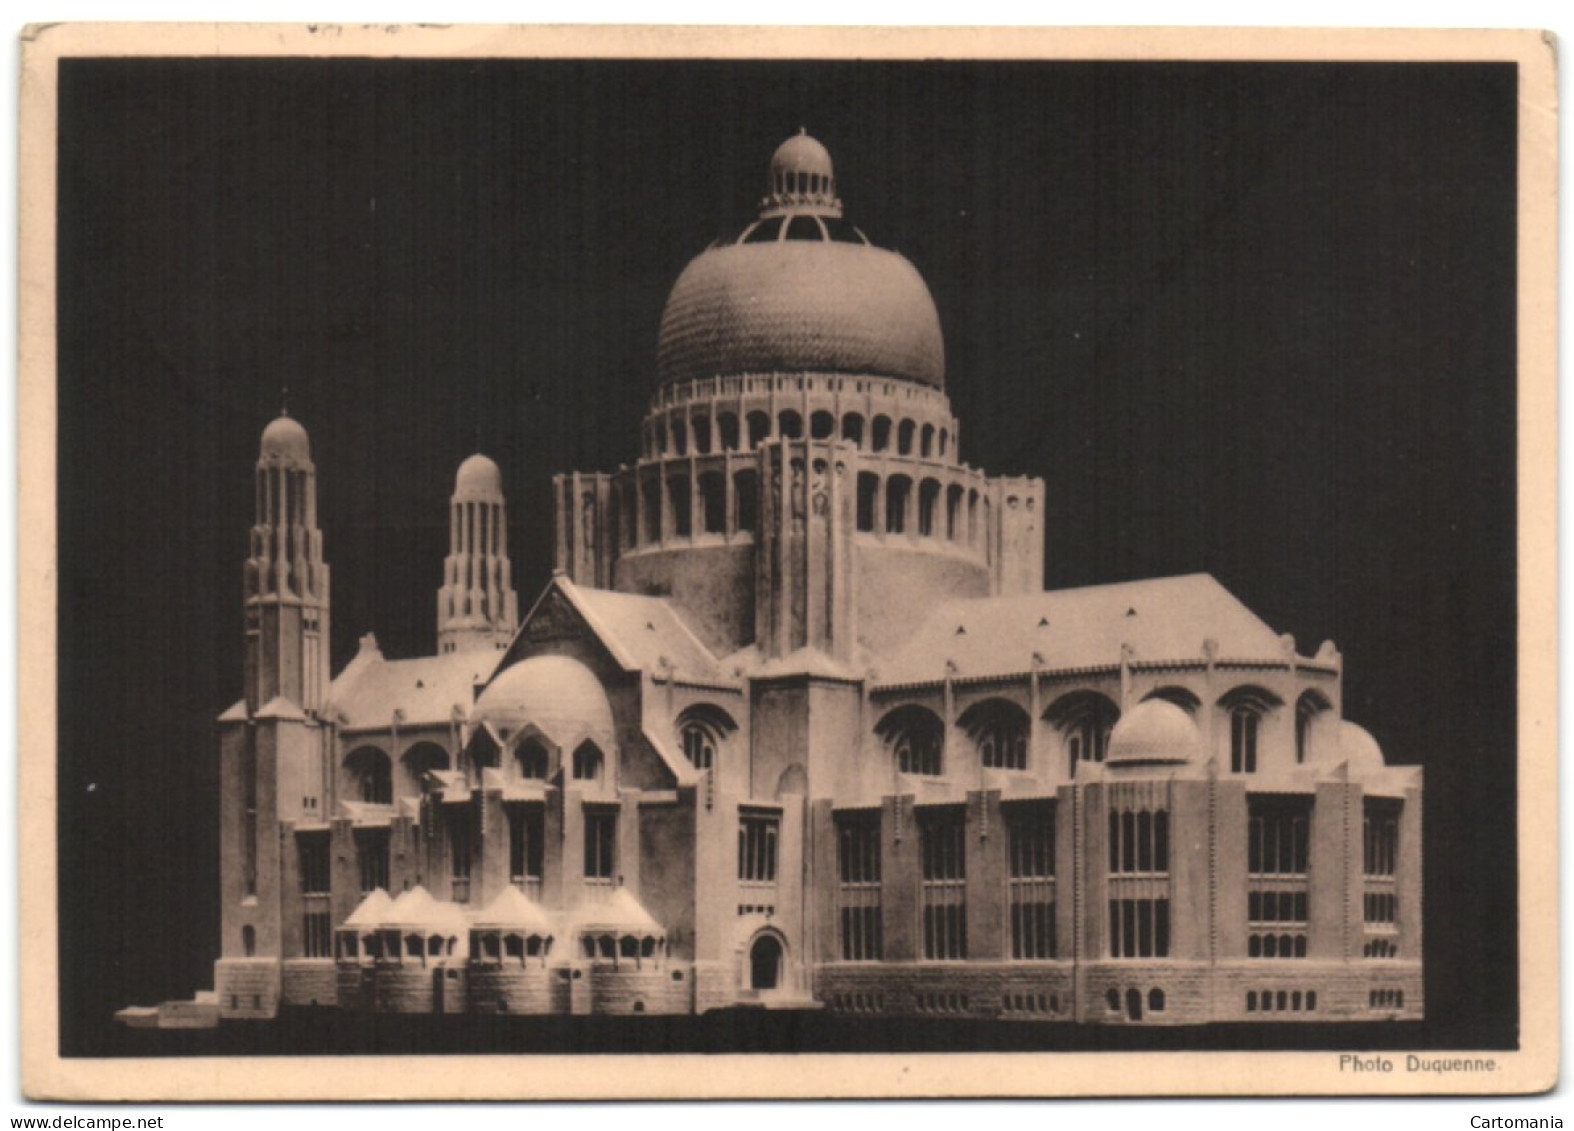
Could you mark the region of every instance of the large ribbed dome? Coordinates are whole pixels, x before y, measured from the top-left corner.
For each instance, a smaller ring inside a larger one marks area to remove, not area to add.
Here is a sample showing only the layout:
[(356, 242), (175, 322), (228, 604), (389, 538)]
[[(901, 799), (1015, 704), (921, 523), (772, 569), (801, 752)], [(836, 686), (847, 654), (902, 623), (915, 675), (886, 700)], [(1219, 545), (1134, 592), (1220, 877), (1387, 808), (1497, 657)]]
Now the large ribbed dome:
[[(780, 149), (771, 169), (771, 193), (762, 204), (761, 217), (731, 242), (712, 247), (693, 260), (682, 273), (668, 298), (661, 325), (657, 364), (661, 383), (739, 374), (825, 373), (899, 378), (938, 388), (944, 382), (944, 349), (938, 316), (931, 294), (917, 270), (901, 255), (871, 246), (861, 232), (841, 218), (828, 158), (788, 186)], [(810, 137), (799, 136), (783, 146), (815, 157), (825, 151)]]

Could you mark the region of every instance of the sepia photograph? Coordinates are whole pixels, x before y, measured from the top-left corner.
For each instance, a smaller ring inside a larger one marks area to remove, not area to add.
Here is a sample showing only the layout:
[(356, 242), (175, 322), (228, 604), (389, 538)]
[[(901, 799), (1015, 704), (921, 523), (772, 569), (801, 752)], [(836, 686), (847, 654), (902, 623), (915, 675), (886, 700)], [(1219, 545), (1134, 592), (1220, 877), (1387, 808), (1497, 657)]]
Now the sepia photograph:
[[(23, 1081), (30, 1094), (109, 1099), (1521, 1092), (1552, 1086), (1557, 1053), (1554, 782), (1551, 281), (1555, 107), (1550, 48), (1528, 33), (1259, 33), (1251, 37), (846, 32), (282, 27), (141, 29), (65, 25), (23, 44), (23, 698), (51, 704), (24, 716), (24, 943), (51, 973), (28, 989)], [(1289, 1072), (1250, 1075), (1259, 1054), (1298, 1054)], [(459, 1056), (482, 1074), (461, 1086), (432, 1059)]]

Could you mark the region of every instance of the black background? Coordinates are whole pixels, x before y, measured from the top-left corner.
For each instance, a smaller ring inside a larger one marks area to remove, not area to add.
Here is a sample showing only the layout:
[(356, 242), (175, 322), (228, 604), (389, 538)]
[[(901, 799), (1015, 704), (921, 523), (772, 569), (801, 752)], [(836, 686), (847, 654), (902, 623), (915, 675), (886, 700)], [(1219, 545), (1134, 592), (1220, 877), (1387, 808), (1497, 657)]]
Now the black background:
[[(688, 258), (750, 216), (774, 145), (804, 124), (830, 148), (850, 219), (915, 262), (933, 290), (946, 334), (948, 383), (968, 463), (1046, 478), (1049, 587), (1207, 570), (1306, 653), (1331, 637), (1346, 655), (1345, 714), (1373, 731), (1391, 761), (1426, 766), (1426, 1022), (1393, 1030), (1300, 1030), (1288, 1041), (1511, 1048), (1517, 1041), (1515, 806), (1515, 68), (1507, 65), (1345, 65), (73, 60), (62, 64), (59, 91), (60, 885), (62, 1052), (112, 1052), (111, 1011), (208, 987), (217, 934), (216, 716), (241, 694), (241, 584), (257, 438), (282, 399), (311, 432), (333, 594), (334, 670), (372, 630), (389, 656), (430, 654), (453, 468), (478, 447), (504, 468), (516, 586), (528, 605), (551, 569), (549, 474), (612, 467), (634, 455), (665, 293)], [(1177, 1034), (1184, 1043), (1252, 1044), (1234, 1027)], [(852, 1047), (875, 1047), (898, 1031), (866, 1025)], [(1132, 1039), (1081, 1030), (1080, 1047)]]

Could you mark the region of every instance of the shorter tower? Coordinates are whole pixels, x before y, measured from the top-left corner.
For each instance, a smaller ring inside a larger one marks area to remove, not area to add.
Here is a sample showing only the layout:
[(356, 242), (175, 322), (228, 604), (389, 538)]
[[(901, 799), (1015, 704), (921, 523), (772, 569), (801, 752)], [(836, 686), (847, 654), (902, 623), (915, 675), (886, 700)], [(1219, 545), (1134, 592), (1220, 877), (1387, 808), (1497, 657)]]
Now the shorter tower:
[(484, 648), (505, 649), (518, 625), (517, 597), (511, 585), (511, 567), (507, 552), (506, 508), (498, 466), (485, 455), (475, 454), (464, 461), (458, 469), (450, 511), (450, 546), (444, 569), (444, 583), (438, 593), (438, 647), (441, 654)]

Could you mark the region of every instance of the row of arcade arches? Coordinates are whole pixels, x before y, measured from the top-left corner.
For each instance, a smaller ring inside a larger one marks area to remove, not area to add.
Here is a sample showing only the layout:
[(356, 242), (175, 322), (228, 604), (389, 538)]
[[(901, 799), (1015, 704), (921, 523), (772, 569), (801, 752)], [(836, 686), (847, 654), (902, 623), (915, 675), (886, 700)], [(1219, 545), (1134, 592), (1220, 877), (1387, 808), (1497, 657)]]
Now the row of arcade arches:
[(852, 444), (864, 451), (939, 460), (953, 453), (952, 430), (943, 425), (880, 414), (867, 418), (860, 412), (846, 412), (839, 417), (828, 409), (809, 412), (806, 426), (804, 415), (792, 408), (772, 413), (757, 409), (741, 415), (729, 412), (658, 416), (648, 425), (647, 458), (718, 454), (724, 452), (751, 451), (766, 442), (781, 439), (837, 440)]

